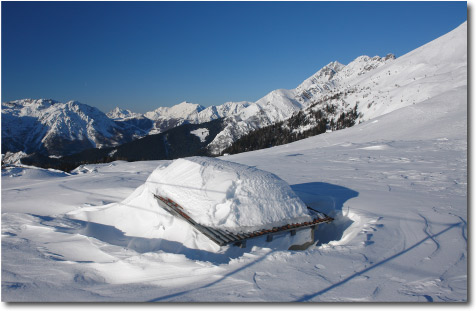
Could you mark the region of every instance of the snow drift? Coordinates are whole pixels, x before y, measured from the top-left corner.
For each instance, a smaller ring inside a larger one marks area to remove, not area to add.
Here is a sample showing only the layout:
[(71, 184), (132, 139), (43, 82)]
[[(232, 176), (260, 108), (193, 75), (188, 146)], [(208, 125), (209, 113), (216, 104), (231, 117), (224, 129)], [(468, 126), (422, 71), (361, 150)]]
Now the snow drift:
[[(327, 213), (330, 209), (354, 221), (349, 225), (343, 224), (341, 217), (317, 230), (317, 236), (323, 245), (312, 246), (303, 252), (279, 250), (273, 243), (295, 245), (290, 239), (309, 232), (300, 231), (292, 238), (290, 234), (269, 243), (251, 240), (246, 249), (231, 247), (214, 252), (190, 249), (194, 245), (211, 249), (219, 247), (181, 221), (171, 216), (151, 200), (152, 183), (146, 182), (155, 169), (165, 171), (173, 162), (157, 161), (117, 162), (86, 165), (69, 175), (59, 175), (43, 169), (7, 167), (2, 173), (2, 299), (7, 302), (98, 301), (120, 302), (159, 301), (164, 302), (287, 302), (291, 301), (332, 302), (462, 302), (468, 301), (468, 152), (467, 43), (458, 36), (467, 37), (466, 22), (451, 40), (425, 46), (429, 55), (436, 55), (447, 48), (462, 53), (461, 64), (440, 61), (437, 68), (448, 68), (447, 74), (438, 74), (420, 81), (420, 91), (440, 88), (438, 92), (429, 91), (420, 101), (415, 93), (392, 71), (385, 85), (397, 84), (390, 108), (415, 95), (415, 105), (400, 106), (386, 114), (350, 128), (263, 150), (227, 156), (227, 160), (241, 163), (275, 173), (288, 182), (306, 204)], [(79, 207), (90, 206), (88, 210), (81, 208), (73, 217), (91, 220), (87, 222), (64, 219), (63, 214)], [(417, 68), (409, 57), (399, 72), (408, 73)], [(99, 207), (103, 201), (122, 202)]]
[(253, 167), (213, 158), (199, 157), (192, 157), (172, 161), (156, 168), (143, 185), (139, 187), (124, 201), (99, 207), (89, 207), (69, 214), (74, 218), (113, 226), (130, 236), (158, 239), (180, 242), (187, 247), (196, 249), (217, 250), (216, 246), (204, 236), (193, 230), (191, 226), (183, 221), (172, 216), (159, 206), (154, 194), (169, 198), (185, 208), (188, 215), (201, 225), (228, 230), (232, 232), (249, 231), (268, 228), (312, 220), (304, 203), (291, 189), (288, 184), (275, 175)]

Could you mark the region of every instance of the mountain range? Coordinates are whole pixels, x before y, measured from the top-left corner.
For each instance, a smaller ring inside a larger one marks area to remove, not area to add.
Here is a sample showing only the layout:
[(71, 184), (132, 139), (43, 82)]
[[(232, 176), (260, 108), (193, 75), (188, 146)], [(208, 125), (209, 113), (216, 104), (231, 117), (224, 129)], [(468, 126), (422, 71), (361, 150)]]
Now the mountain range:
[[(172, 128), (184, 127), (173, 133), (182, 133), (177, 142), (178, 146), (171, 146), (169, 142), (164, 147), (177, 149), (193, 142), (197, 152), (218, 156), (231, 148), (236, 152), (246, 151), (248, 147), (257, 148), (271, 146), (277, 143), (268, 132), (269, 140), (262, 138), (260, 146), (237, 147), (236, 142), (240, 139), (250, 141), (258, 129), (274, 128), (275, 133), (296, 137), (283, 139), (288, 142), (301, 137), (306, 133), (313, 135), (367, 121), (384, 114), (423, 101), (466, 83), (466, 49), (459, 48), (466, 44), (466, 22), (453, 31), (398, 58), (391, 53), (384, 57), (361, 56), (346, 65), (334, 61), (325, 66), (294, 89), (289, 90), (279, 89), (271, 92), (255, 102), (228, 102), (218, 106), (204, 107), (200, 105), (184, 102), (172, 107), (160, 107), (144, 114), (135, 113), (129, 110), (117, 108), (106, 114), (93, 107), (74, 101), (65, 103), (42, 99), (38, 100), (26, 99), (2, 103), (2, 153), (4, 162), (12, 154), (20, 152), (48, 158), (70, 157), (76, 153), (95, 148), (102, 154), (116, 150), (122, 145), (129, 146), (130, 142), (144, 140), (147, 136), (160, 135), (162, 142)], [(205, 139), (191, 133), (200, 129), (207, 134)]]

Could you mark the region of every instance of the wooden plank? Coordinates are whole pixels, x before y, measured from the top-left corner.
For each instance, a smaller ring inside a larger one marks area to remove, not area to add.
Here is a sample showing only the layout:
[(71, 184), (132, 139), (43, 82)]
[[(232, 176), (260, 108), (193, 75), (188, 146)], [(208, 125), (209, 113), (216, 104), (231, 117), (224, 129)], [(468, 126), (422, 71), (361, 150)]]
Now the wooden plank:
[(312, 220), (314, 221), (288, 224), (280, 227), (274, 227), (271, 229), (265, 229), (249, 232), (232, 233), (226, 230), (211, 228), (197, 223), (190, 217), (180, 205), (168, 198), (161, 197), (154, 194), (154, 196), (158, 201), (160, 206), (174, 216), (187, 222), (204, 235), (217, 244), (221, 246), (233, 243), (242, 247), (246, 247), (246, 240), (249, 239), (267, 235), (266, 241), (271, 241), (273, 235), (284, 232), (291, 231), (291, 235), (295, 235), (297, 230), (308, 228), (314, 229), (320, 223), (328, 223), (334, 220), (334, 219), (318, 211), (308, 207), (312, 215), (318, 216)]
[(219, 232), (227, 238), (229, 239), (230, 243), (235, 242), (237, 239), (237, 237), (233, 235), (228, 233), (227, 231), (223, 230), (220, 229)]
[(229, 244), (214, 234), (207, 228), (203, 226), (199, 225), (195, 226), (193, 226), (217, 244), (221, 246), (222, 246)]
[[(177, 211), (178, 205), (171, 205), (164, 201), (154, 194), (154, 195), (158, 200), (158, 201), (163, 203), (169, 208), (163, 208), (168, 211), (172, 210), (171, 214), (174, 214), (180, 218), (191, 224), (192, 226), (205, 235), (217, 244), (222, 246), (228, 244), (228, 243), (219, 237), (214, 234), (207, 228), (197, 223), (184, 212), (182, 211)], [(164, 207), (163, 205), (159, 203), (160, 206)]]
[(245, 234), (241, 232), (239, 233), (234, 234), (237, 236), (239, 240), (246, 240), (244, 239), (250, 238), (251, 234), (248, 234), (248, 236), (245, 236)]
[(216, 237), (222, 240), (227, 244), (228, 244), (232, 241), (231, 240), (222, 234), (221, 235), (220, 230), (212, 228), (209, 228), (208, 226), (208, 230), (212, 232)]

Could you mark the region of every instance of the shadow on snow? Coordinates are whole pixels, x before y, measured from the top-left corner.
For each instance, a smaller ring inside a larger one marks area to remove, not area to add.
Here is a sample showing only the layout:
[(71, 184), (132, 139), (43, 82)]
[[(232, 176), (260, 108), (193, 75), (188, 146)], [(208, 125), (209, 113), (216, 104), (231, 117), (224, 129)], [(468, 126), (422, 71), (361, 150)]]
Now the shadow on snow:
[[(31, 215), (40, 219), (42, 224), (53, 228), (58, 232), (74, 234), (79, 234), (97, 239), (109, 244), (130, 249), (140, 253), (163, 251), (169, 253), (182, 254), (187, 258), (193, 260), (206, 261), (216, 264), (228, 263), (231, 259), (241, 257), (244, 253), (249, 252), (253, 244), (262, 245), (261, 241), (257, 238), (245, 248), (230, 246), (223, 248), (222, 252), (218, 253), (189, 248), (185, 246), (180, 242), (157, 238), (148, 238), (129, 236), (122, 231), (113, 226), (63, 217), (56, 218), (47, 216)], [(315, 239), (318, 245), (341, 239), (344, 230), (353, 222), (348, 218), (342, 214), (343, 204), (349, 199), (358, 196), (358, 192), (341, 186), (318, 182), (293, 185), (291, 187), (302, 200), (309, 206), (327, 214), (336, 220), (332, 223), (319, 226), (315, 233)], [(273, 249), (287, 249), (276, 240), (270, 243), (265, 243), (266, 247)]]
[(72, 234), (78, 234), (93, 238), (109, 244), (122, 247), (136, 251), (138, 253), (157, 252), (162, 251), (167, 253), (182, 254), (187, 258), (192, 260), (207, 261), (216, 264), (228, 263), (233, 258), (237, 258), (243, 255), (250, 248), (229, 247), (222, 253), (216, 253), (203, 250), (193, 249), (186, 247), (182, 243), (158, 238), (148, 238), (128, 236), (122, 231), (113, 226), (80, 220), (67, 218), (56, 218), (47, 216), (31, 215), (40, 219), (42, 225), (48, 226), (53, 228), (58, 232)]
[(327, 183), (319, 182), (311, 182), (313, 183), (308, 183), (292, 185), (291, 187), (296, 194), (310, 207), (324, 213), (335, 219), (332, 223), (319, 226), (315, 232), (315, 241), (318, 241), (317, 245), (327, 244), (331, 241), (336, 241), (341, 239), (345, 230), (354, 222), (352, 220), (343, 214), (343, 208), (346, 201), (359, 195), (359, 193), (355, 191), (345, 187)]
[[(458, 222), (460, 223), (448, 224), (446, 228), (437, 233), (426, 237), (417, 242), (411, 246), (372, 265), (349, 276), (344, 279), (325, 288), (317, 292), (310, 294), (304, 295), (294, 301), (297, 302), (302, 302), (311, 300), (346, 283), (350, 281), (356, 277), (360, 276), (378, 267), (383, 265), (392, 260), (399, 257), (412, 250), (429, 240), (433, 240), (437, 237), (456, 227), (465, 227), (465, 224), (462, 222)], [(432, 302), (433, 300), (431, 296), (427, 295), (422, 295), (428, 302)]]

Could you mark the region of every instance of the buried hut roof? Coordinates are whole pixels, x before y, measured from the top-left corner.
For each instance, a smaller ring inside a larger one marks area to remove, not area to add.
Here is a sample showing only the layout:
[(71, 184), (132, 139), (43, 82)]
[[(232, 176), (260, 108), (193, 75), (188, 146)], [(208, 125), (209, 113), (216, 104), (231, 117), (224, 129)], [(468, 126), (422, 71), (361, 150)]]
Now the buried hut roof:
[[(251, 233), (280, 228), (284, 230), (293, 228), (285, 227), (291, 225), (298, 227), (312, 224), (317, 220), (329, 219), (323, 214), (310, 212), (307, 207), (286, 182), (273, 174), (253, 167), (213, 158), (203, 157), (191, 157), (165, 162), (154, 170), (144, 184), (138, 188), (126, 199), (120, 203), (110, 204), (100, 208), (81, 209), (75, 217), (112, 225), (129, 235), (142, 237), (166, 239), (179, 242), (188, 247), (210, 249), (210, 239), (220, 245), (227, 244), (234, 241), (229, 237), (215, 239), (201, 229), (212, 229), (245, 239), (243, 232)], [(186, 225), (184, 221), (192, 225)]]

